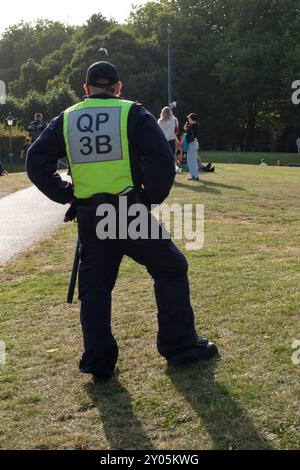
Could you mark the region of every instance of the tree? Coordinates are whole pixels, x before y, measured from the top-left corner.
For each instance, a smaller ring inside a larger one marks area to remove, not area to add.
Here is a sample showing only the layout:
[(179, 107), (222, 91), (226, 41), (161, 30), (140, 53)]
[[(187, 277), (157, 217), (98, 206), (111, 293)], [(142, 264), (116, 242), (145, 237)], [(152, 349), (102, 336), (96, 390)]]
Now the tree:
[(59, 22), (54, 22), (46, 20), (38, 20), (34, 25), (22, 22), (16, 25), (11, 26), (4, 32), (0, 41), (0, 73), (1, 79), (9, 82), (15, 80), (20, 70), (21, 66), (32, 58), (36, 63), (40, 63), (43, 58), (52, 52), (60, 48), (62, 44), (67, 43), (70, 41), (76, 30), (74, 27), (67, 27), (63, 24)]
[(113, 21), (109, 21), (100, 13), (96, 14), (94, 14), (88, 19), (86, 23), (83, 27), (82, 35), (81, 35), (83, 40), (86, 40), (96, 35), (101, 35), (107, 33), (115, 23)]
[[(247, 150), (251, 150), (254, 145), (258, 114), (262, 118), (262, 113), (267, 110), (264, 120), (266, 126), (268, 116), (270, 116), (269, 125), (273, 136), (275, 131), (272, 127), (274, 123), (274, 111), (278, 117), (283, 96), (282, 89), (282, 62), (287, 52), (285, 36), (290, 25), (282, 20), (291, 7), (296, 7), (294, 0), (287, 0), (283, 2), (279, 0), (241, 0), (237, 3), (233, 0), (228, 0), (226, 13), (228, 20), (228, 25), (223, 35), (223, 40), (216, 48), (217, 57), (216, 72), (222, 84), (231, 84), (234, 101), (238, 103), (239, 115), (244, 132), (244, 145)], [(278, 130), (278, 121), (276, 126)]]
[(27, 90), (34, 90), (38, 92), (44, 91), (44, 85), (47, 78), (46, 71), (40, 64), (36, 63), (34, 59), (28, 59), (21, 67), (20, 74), (19, 78), (9, 84), (9, 92), (15, 96), (20, 98), (26, 96)]
[[(200, 115), (202, 145), (220, 149), (233, 145), (252, 150), (258, 138), (262, 133), (266, 134), (274, 149), (278, 146), (284, 129), (298, 127), (298, 108), (291, 104), (291, 83), (300, 77), (300, 0), (162, 0), (148, 2), (142, 6), (134, 8), (126, 25), (120, 25), (103, 17), (100, 12), (91, 16), (86, 23), (78, 27), (71, 28), (57, 22), (41, 21), (34, 24), (21, 23), (9, 28), (0, 40), (0, 78), (7, 81), (11, 96), (10, 103), (18, 103), (22, 115), (24, 102), (47, 109), (59, 90), (66, 92), (66, 103), (74, 99), (73, 89), (78, 99), (83, 95), (82, 85), (85, 81), (86, 69), (92, 63), (102, 59), (111, 61), (118, 67), (121, 79), (124, 83), (124, 96), (134, 100), (139, 100), (156, 115), (167, 102), (167, 24), (172, 24), (173, 75), (174, 97), (178, 104), (176, 112), (182, 124), (188, 112), (195, 112)], [(108, 56), (101, 55), (99, 48), (108, 49)], [(48, 95), (52, 97), (50, 101), (45, 100)]]

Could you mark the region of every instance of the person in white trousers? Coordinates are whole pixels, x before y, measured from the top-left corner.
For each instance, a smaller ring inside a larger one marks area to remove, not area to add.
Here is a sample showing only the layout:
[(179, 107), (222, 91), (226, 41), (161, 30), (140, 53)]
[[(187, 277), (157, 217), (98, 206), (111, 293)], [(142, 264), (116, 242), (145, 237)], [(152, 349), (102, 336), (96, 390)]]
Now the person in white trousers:
[(198, 167), (198, 156), (199, 144), (198, 140), (199, 132), (198, 116), (194, 113), (190, 113), (187, 117), (187, 121), (183, 128), (186, 132), (186, 139), (188, 144), (187, 157), (187, 162), (190, 175), (188, 179), (191, 180), (199, 180)]
[(175, 158), (176, 153), (176, 149), (177, 135), (179, 128), (178, 120), (173, 114), (172, 110), (168, 107), (164, 107), (161, 112), (160, 119), (159, 117), (158, 123), (168, 141), (170, 147), (174, 157)]

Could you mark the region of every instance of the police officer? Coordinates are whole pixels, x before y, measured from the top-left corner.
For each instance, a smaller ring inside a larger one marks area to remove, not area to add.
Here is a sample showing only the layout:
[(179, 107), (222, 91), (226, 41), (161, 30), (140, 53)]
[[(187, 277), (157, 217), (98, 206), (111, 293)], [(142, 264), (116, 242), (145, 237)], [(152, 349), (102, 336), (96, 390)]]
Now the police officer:
[[(218, 352), (216, 345), (196, 333), (193, 310), (191, 306), (187, 273), (188, 267), (186, 259), (170, 239), (134, 239), (98, 239), (95, 228), (95, 199), (98, 204), (109, 202), (115, 204), (122, 197), (127, 197), (129, 205), (137, 201), (137, 194), (148, 205), (162, 203), (168, 195), (174, 181), (174, 160), (167, 141), (153, 116), (139, 104), (120, 99), (122, 86), (116, 68), (108, 62), (98, 62), (89, 67), (84, 88), (86, 95), (84, 101), (74, 105), (55, 118), (36, 142), (30, 148), (27, 161), (27, 171), (30, 179), (44, 194), (54, 201), (64, 204), (76, 201), (79, 238), (80, 242), (79, 297), (81, 304), (80, 314), (84, 343), (84, 350), (80, 363), (80, 372), (93, 374), (95, 383), (110, 379), (113, 375), (118, 356), (118, 346), (111, 329), (111, 295), (123, 256), (127, 255), (146, 268), (153, 279), (158, 312), (158, 324), (157, 345), (159, 353), (171, 364), (180, 365), (216, 356)], [(62, 180), (56, 172), (57, 160), (67, 155), (74, 185)]]

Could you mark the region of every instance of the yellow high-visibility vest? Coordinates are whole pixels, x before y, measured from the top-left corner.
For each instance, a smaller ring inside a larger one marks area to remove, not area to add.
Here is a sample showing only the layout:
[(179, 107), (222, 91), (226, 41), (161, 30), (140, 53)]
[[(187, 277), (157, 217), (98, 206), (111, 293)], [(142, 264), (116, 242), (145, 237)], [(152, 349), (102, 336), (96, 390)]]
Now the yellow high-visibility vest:
[(113, 98), (109, 99), (88, 98), (83, 101), (67, 109), (64, 113), (64, 136), (69, 164), (71, 170), (74, 187), (74, 193), (77, 198), (88, 198), (95, 194), (103, 193), (118, 194), (133, 186), (129, 154), (129, 146), (127, 134), (128, 115), (133, 102)]

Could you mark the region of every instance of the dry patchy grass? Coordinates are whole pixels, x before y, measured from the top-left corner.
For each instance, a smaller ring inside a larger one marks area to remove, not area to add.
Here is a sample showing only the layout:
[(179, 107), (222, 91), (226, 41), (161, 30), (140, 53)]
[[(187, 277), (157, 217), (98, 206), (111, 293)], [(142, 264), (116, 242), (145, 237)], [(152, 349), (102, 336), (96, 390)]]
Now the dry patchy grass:
[(7, 176), (3, 177), (0, 177), (0, 197), (2, 197), (29, 186), (31, 183), (26, 173), (12, 173)]
[(143, 268), (127, 259), (123, 261), (113, 299), (113, 329), (120, 348), (118, 372), (111, 383), (95, 388), (88, 377), (80, 375), (77, 369), (82, 344), (77, 301), (70, 307), (65, 301), (76, 236), (74, 225), (60, 228), (52, 238), (42, 242), (7, 265), (0, 273), (0, 338), (7, 343), (7, 363), (0, 371), (1, 448), (17, 449), (228, 449), (299, 448), (299, 403), (297, 393), (300, 366), (293, 365), (291, 360), (293, 339), (299, 339), (300, 283), (299, 251), (296, 247), (300, 236), (299, 217), (300, 202), (297, 196), (300, 180), (300, 171), (281, 168), (258, 169), (254, 167), (217, 165), (217, 174), (206, 175), (200, 183), (186, 182), (186, 175), (178, 175), (169, 201), (205, 203), (206, 225), (205, 248), (198, 252), (186, 252), (190, 267), (191, 292), (198, 330), (217, 342), (221, 352), (220, 360), (183, 369), (168, 368), (156, 350), (156, 312), (151, 281)]

